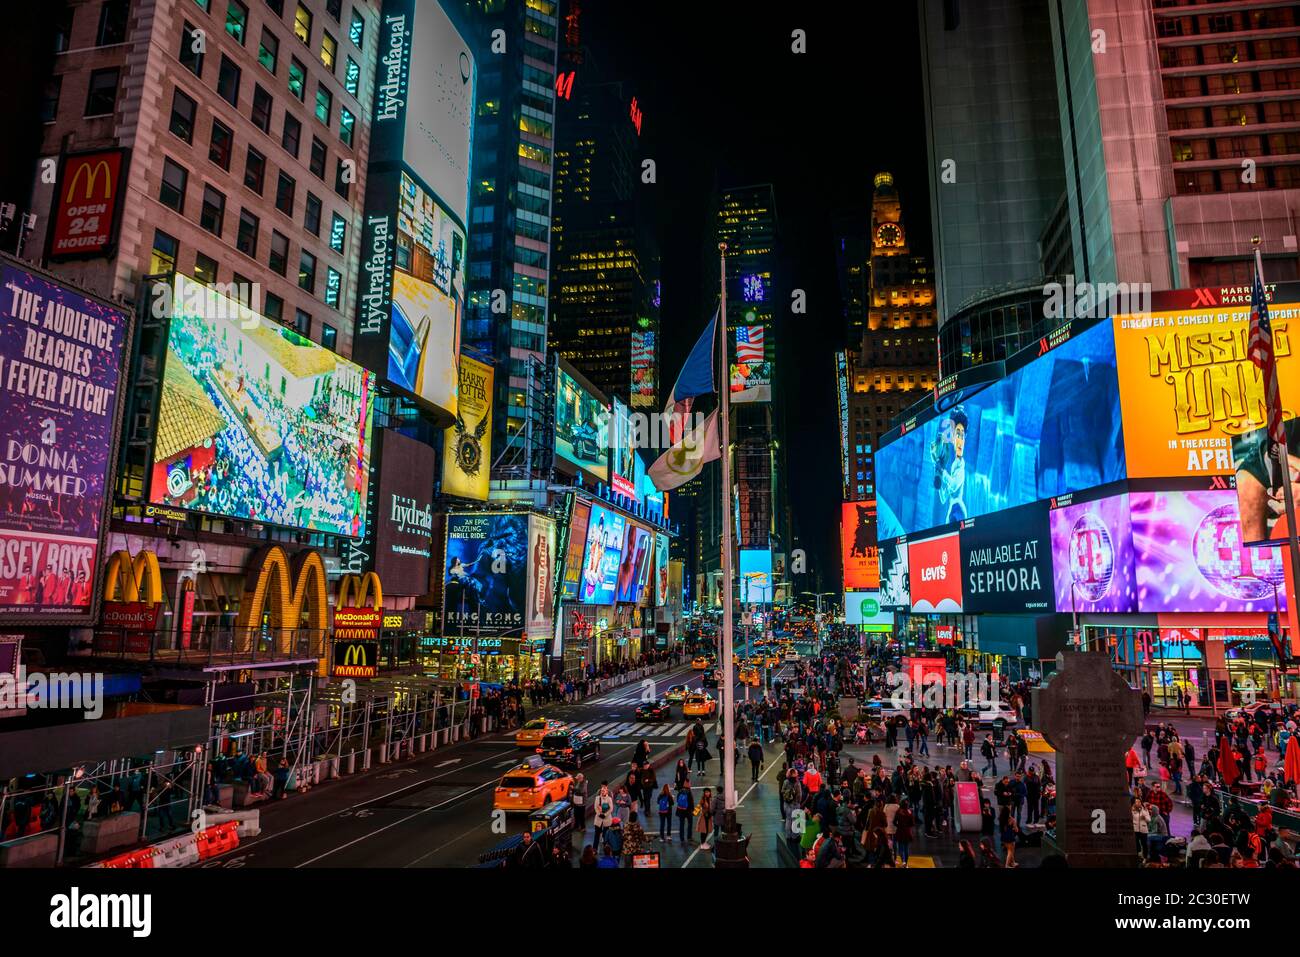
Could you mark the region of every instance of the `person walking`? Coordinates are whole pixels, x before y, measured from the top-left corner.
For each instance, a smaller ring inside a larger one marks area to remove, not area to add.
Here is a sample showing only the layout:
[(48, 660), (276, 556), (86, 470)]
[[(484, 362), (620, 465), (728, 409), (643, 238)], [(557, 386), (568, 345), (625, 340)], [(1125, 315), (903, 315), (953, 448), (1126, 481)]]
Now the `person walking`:
[(657, 798), (657, 805), (659, 817), (659, 839), (665, 843), (672, 843), (672, 826), (671, 821), (674, 802), (672, 793), (668, 784), (664, 784)]
[(647, 762), (641, 766), (639, 774), (639, 781), (641, 789), (641, 800), (640, 809), (648, 823), (653, 800), (658, 788), (657, 775), (652, 765)]
[(569, 799), (574, 809), (575, 829), (579, 834), (585, 834), (587, 803), (589, 792), (589, 784), (583, 773), (579, 772), (575, 775), (574, 780), (570, 787)]
[(695, 813), (695, 802), (690, 788), (686, 786), (679, 786), (675, 798), (675, 805), (679, 828), (679, 839), (683, 846), (690, 844), (690, 825)]
[(894, 847), (902, 868), (907, 868), (908, 866), (910, 844), (913, 838), (915, 818), (907, 800), (902, 800), (894, 816)]
[(699, 802), (694, 811), (697, 820), (695, 829), (699, 836), (699, 846), (701, 850), (711, 849), (708, 840), (713, 830), (713, 791), (706, 787)]
[(749, 744), (748, 751), (748, 755), (751, 765), (752, 772), (751, 777), (752, 782), (758, 782), (760, 771), (762, 767), (764, 756), (763, 748), (756, 739)]
[(593, 803), (594, 816), (593, 823), (595, 829), (593, 843), (597, 848), (601, 847), (603, 834), (611, 825), (614, 818), (615, 808), (615, 801), (607, 782), (602, 782)]

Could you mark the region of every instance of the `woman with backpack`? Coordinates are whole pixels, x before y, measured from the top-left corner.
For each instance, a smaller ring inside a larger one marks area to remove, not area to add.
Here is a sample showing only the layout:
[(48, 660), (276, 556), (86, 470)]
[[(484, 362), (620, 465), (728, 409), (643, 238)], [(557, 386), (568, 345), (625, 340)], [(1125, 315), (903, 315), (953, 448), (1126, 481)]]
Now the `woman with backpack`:
[(671, 843), (672, 837), (672, 828), (671, 821), (674, 802), (672, 793), (668, 784), (664, 784), (657, 798), (657, 804), (659, 816), (659, 839), (666, 843)]
[(690, 824), (694, 815), (695, 805), (693, 795), (689, 787), (684, 785), (679, 785), (675, 799), (675, 804), (679, 827), (679, 839), (684, 846), (690, 844)]

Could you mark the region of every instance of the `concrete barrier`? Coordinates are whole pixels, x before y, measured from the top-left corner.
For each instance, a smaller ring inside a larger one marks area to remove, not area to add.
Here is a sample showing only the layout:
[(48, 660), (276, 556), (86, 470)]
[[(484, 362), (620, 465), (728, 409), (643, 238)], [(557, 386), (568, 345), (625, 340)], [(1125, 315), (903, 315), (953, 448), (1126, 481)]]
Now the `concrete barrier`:
[(233, 807), (237, 809), (246, 807), (269, 799), (269, 793), (255, 793), (251, 791), (250, 784), (239, 780), (233, 784)]
[(225, 784), (220, 784), (216, 786), (217, 796), (217, 804), (226, 809), (231, 809), (233, 806), (233, 793), (234, 789), (232, 784), (227, 783)]
[(82, 828), (81, 852), (88, 855), (96, 855), (105, 853), (115, 848), (130, 845), (138, 840), (140, 828), (140, 812), (131, 811), (85, 821)]
[(260, 832), (260, 811), (255, 809), (235, 812), (223, 812), (204, 808), (204, 822), (207, 827), (212, 827), (233, 821), (237, 823), (237, 832), (241, 838), (258, 836)]
[(0, 843), (0, 868), (21, 867), (36, 867), (47, 868), (55, 866), (58, 850), (58, 833), (52, 831), (44, 833), (17, 838)]

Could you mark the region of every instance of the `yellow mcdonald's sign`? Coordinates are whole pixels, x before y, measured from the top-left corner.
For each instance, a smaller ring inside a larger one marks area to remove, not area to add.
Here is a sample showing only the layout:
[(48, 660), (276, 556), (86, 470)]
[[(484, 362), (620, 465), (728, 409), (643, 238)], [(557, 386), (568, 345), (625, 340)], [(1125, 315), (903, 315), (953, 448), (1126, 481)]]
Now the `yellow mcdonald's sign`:
[(255, 634), (260, 634), (264, 615), (268, 615), (279, 654), (290, 652), (294, 632), (305, 627), (313, 633), (313, 655), (323, 657), (328, 621), (328, 589), (324, 564), (319, 553), (312, 549), (297, 552), (291, 562), (283, 547), (278, 545), (264, 545), (252, 556), (236, 623), (235, 648), (241, 652), (249, 652)]
[(383, 608), (383, 593), (380, 578), (373, 570), (362, 575), (346, 574), (340, 578), (335, 609), (340, 610), (346, 608), (363, 608), (367, 606), (367, 598), (370, 602), (370, 607), (378, 611)]
[(142, 550), (133, 557), (125, 550), (118, 550), (111, 554), (105, 566), (104, 600), (111, 602), (142, 602), (149, 605), (160, 604), (164, 598), (161, 572), (156, 553), (151, 550)]
[(109, 200), (113, 195), (112, 173), (106, 160), (102, 158), (92, 164), (92, 160), (87, 160), (80, 163), (68, 184), (68, 188), (64, 199), (65, 203), (72, 202), (75, 189), (85, 173), (87, 180), (85, 189), (82, 195), (82, 200), (88, 202), (92, 197), (101, 172), (104, 177), (104, 183), (103, 200)]
[(368, 666), (366, 647), (363, 643), (352, 643), (345, 647), (342, 664), (345, 666)]

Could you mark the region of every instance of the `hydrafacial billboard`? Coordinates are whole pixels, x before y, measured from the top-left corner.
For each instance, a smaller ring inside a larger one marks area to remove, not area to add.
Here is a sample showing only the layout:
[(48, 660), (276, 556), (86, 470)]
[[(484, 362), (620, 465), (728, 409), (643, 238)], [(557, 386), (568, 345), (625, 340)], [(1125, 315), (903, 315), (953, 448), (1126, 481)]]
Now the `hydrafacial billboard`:
[(466, 225), (475, 74), (473, 54), (437, 0), (388, 0), (381, 21), (358, 301), (353, 354), (359, 362), (384, 375), (394, 386), (453, 416), (457, 410), (459, 335), (465, 300)]
[(1063, 613), (1115, 612), (1132, 613), (1138, 610), (1129, 495), (1120, 494), (1084, 502), (1071, 501), (1068, 497), (1056, 501), (1049, 515), (1056, 611)]
[(1125, 461), (1111, 324), (1107, 319), (1053, 346), (1048, 339), (1032, 350), (1050, 349), (1032, 360), (1025, 352), (1008, 364), (1016, 368), (1009, 375), (925, 420), (907, 425), (877, 452), (878, 534), (881, 539), (912, 533), (1125, 478)]
[(356, 538), (364, 535), (375, 385), (373, 374), (312, 341), (179, 274), (171, 291), (171, 314), (155, 441), (149, 497), (154, 504)]
[(374, 522), (374, 569), (379, 575), (385, 594), (405, 596), (423, 595), (427, 591), (433, 522), (433, 488), (435, 472), (435, 454), (433, 448), (395, 431), (379, 429), (380, 470), (378, 498), (372, 518)]
[[(0, 404), (4, 425), (0, 468), (0, 616), (90, 616), (106, 502), (119, 415), (122, 360), (129, 333), (128, 316), (124, 311), (81, 295), (5, 260), (0, 298)], [(55, 623), (78, 620), (59, 617)]]
[(578, 601), (587, 604), (613, 604), (615, 600), (625, 528), (625, 516), (592, 503), (588, 522), (584, 560), (579, 586)]
[(577, 377), (560, 364), (556, 374), (555, 451), (558, 465), (571, 471), (580, 470), (600, 482), (609, 482), (608, 451), (611, 413), (610, 407), (579, 381)]
[(472, 513), (448, 515), (443, 604), (444, 635), (453, 636), (483, 636), (522, 637), (526, 617), (529, 535), (529, 515), (514, 513)]

